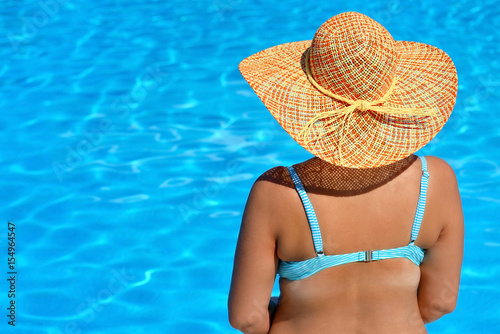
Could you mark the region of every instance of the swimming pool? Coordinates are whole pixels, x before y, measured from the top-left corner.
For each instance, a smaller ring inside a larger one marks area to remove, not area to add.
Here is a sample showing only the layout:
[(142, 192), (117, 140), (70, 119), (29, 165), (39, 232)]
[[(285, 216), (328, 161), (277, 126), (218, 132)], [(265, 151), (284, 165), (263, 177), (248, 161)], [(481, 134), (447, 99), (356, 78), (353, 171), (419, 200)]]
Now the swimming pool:
[(252, 183), (259, 174), (276, 165), (291, 164), (310, 157), (275, 122), (236, 69), (241, 59), (265, 48), (285, 42), (310, 39), (320, 24), (341, 11), (356, 10), (381, 22), (398, 39), (420, 41), (438, 46), (451, 55), (459, 72), (459, 88), (456, 108), (445, 128), (421, 153), (441, 156), (455, 168), (460, 184), (466, 220), (466, 247), (460, 296), (456, 312), (427, 327), (431, 333), (500, 333), (500, 228), (497, 223), (500, 212), (500, 115), (496, 111), (498, 94), (500, 11), (497, 1), (404, 1), (350, 2), (230, 0), (185, 1), (126, 0), (122, 1), (42, 0), (38, 1), (4, 1), (0, 10), (2, 32), (0, 74), (2, 79), (0, 128), (1, 166), (0, 249), (7, 249), (8, 221), (16, 223), (15, 328), (6, 324), (9, 304), (6, 253), (4, 259), (1, 283), (2, 333), (234, 333), (227, 322), (226, 305), (233, 255), (243, 206)]

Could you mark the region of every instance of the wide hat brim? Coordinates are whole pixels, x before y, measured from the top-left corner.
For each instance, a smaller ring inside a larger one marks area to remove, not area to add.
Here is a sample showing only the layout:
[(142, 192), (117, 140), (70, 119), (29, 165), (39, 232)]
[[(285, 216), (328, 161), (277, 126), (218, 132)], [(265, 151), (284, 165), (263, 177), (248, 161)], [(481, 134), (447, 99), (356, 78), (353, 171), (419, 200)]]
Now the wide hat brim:
[[(443, 51), (433, 46), (417, 42), (395, 41), (395, 46), (398, 58), (394, 73), (396, 82), (395, 89), (383, 105), (394, 108), (429, 108), (436, 112), (428, 116), (387, 115), (373, 111), (353, 113), (350, 122), (339, 125), (334, 123), (327, 126), (322, 122), (314, 123), (314, 132), (323, 134), (313, 141), (305, 141), (298, 135), (304, 127), (317, 113), (338, 110), (345, 107), (345, 103), (325, 95), (315, 88), (308, 79), (305, 72), (305, 55), (312, 41), (301, 41), (275, 46), (257, 53), (243, 60), (239, 67), (243, 76), (274, 117), (293, 139), (306, 149), (323, 160), (340, 166), (359, 168), (370, 168), (389, 164), (409, 156), (427, 144), (441, 129), (449, 118), (456, 100), (457, 86), (457, 73), (451, 58)], [(342, 140), (342, 157), (338, 147)]]

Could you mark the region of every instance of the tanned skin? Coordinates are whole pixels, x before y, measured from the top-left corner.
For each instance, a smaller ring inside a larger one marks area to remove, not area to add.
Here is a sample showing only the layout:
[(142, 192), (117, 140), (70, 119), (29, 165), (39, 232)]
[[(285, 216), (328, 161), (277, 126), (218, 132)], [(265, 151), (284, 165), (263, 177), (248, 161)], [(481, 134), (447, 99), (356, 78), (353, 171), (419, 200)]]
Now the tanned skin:
[[(280, 280), (280, 297), (276, 308), (270, 301), (279, 261), (298, 261), (316, 257), (308, 223), (301, 201), (287, 174), (281, 173), (283, 180), (277, 182), (264, 178), (257, 180), (251, 190), (244, 213), (236, 251), (228, 304), (230, 324), (246, 334), (262, 333), (281, 334), (327, 333), (418, 334), (427, 333), (424, 324), (434, 321), (454, 310), (457, 301), (463, 252), (464, 224), (458, 185), (452, 168), (443, 160), (429, 156), (427, 160), (430, 177), (425, 211), (420, 232), (415, 244), (425, 250), (424, 260), (420, 267), (405, 259), (392, 259), (369, 262), (358, 262), (325, 269), (314, 275), (298, 281)], [(322, 234), (325, 255), (340, 254), (366, 250), (387, 249), (406, 245), (410, 242), (411, 229), (418, 200), (421, 174), (421, 160), (413, 159), (408, 167), (392, 178), (368, 191), (344, 196), (333, 190), (308, 192), (308, 184), (304, 184), (317, 216)], [(309, 165), (318, 161), (311, 159), (295, 166), (300, 178), (304, 178)], [(340, 167), (325, 164), (324, 175), (319, 173), (315, 177), (332, 177)], [(353, 172), (353, 184), (364, 175)], [(336, 181), (332, 179), (332, 189)]]

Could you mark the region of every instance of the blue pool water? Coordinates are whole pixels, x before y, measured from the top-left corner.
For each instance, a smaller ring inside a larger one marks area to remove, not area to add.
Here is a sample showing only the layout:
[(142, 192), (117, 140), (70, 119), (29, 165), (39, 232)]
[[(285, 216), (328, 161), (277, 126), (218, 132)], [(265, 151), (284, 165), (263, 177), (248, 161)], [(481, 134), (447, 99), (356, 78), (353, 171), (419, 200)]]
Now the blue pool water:
[[(259, 174), (276, 165), (286, 165), (309, 158), (309, 154), (299, 147), (274, 121), (236, 69), (241, 59), (262, 49), (285, 42), (310, 39), (321, 23), (339, 12), (353, 10), (367, 14), (385, 25), (396, 39), (418, 41), (439, 46), (451, 55), (459, 72), (459, 92), (455, 110), (445, 128), (421, 153), (441, 156), (455, 168), (460, 184), (466, 221), (465, 257), (459, 302), (455, 312), (428, 326), (430, 333), (500, 333), (500, 224), (500, 115), (497, 111), (499, 94), (500, 10), (498, 0), (458, 1), (368, 1), (156, 0), (93, 1), (73, 0), (3, 0), (0, 8), (1, 52), (0, 127), (0, 202), (0, 282), (0, 332), (45, 334), (80, 333), (235, 333), (227, 323), (226, 304), (234, 249), (243, 207), (251, 184)], [(16, 327), (7, 325), (8, 299), (7, 236), (8, 221), (15, 222), (16, 240)]]

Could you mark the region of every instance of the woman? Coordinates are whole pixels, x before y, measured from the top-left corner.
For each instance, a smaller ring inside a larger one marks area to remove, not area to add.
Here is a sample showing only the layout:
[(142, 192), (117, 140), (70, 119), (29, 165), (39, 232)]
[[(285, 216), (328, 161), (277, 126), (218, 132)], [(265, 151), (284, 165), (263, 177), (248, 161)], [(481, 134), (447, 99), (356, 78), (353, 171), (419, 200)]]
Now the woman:
[[(457, 84), (456, 70), (451, 60), (442, 50), (421, 43), (396, 41), (380, 24), (359, 13), (343, 13), (331, 18), (318, 29), (313, 40), (280, 45), (260, 52), (244, 60), (239, 66), (242, 74), (283, 128), (302, 146), (313, 154), (314, 158), (290, 167), (276, 167), (263, 174), (252, 187), (245, 210), (237, 246), (228, 305), (230, 324), (244, 333), (427, 333), (424, 325), (454, 310), (457, 300), (463, 251), (463, 217), (459, 192), (454, 172), (447, 163), (436, 157), (418, 157), (413, 154), (433, 138), (449, 118), (456, 98)], [(276, 274), (280, 275), (280, 296), (276, 306), (276, 297), (270, 298)]]

